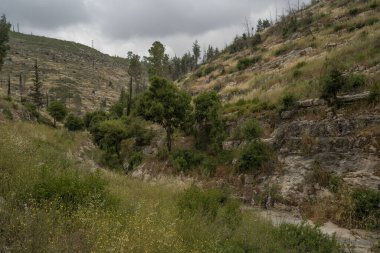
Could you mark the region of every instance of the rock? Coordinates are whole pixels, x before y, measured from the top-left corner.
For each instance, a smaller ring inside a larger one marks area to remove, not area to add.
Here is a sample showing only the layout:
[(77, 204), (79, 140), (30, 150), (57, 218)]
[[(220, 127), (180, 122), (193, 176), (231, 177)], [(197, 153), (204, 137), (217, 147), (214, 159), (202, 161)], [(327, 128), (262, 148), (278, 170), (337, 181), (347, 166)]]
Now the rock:
[(151, 146), (147, 146), (143, 148), (143, 154), (146, 156), (156, 156), (158, 153), (158, 149)]
[(334, 48), (337, 47), (337, 43), (329, 43), (327, 44), (326, 44), (325, 48), (328, 49)]
[(253, 175), (245, 174), (244, 177), (244, 183), (247, 185), (252, 185), (254, 182), (254, 177)]
[(285, 111), (281, 112), (281, 118), (284, 119), (291, 119), (292, 117), (295, 113), (295, 111)]

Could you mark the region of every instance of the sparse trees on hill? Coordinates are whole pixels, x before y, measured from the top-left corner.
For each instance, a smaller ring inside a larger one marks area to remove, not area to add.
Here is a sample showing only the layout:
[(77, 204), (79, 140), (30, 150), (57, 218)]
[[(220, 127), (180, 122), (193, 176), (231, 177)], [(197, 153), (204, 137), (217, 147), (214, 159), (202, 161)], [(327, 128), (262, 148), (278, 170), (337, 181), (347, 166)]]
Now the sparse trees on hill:
[(41, 108), (43, 104), (43, 100), (44, 96), (42, 92), (42, 83), (40, 79), (39, 72), (39, 68), (37, 60), (35, 60), (34, 69), (34, 73), (33, 84), (31, 88), (31, 93), (29, 94), (32, 99), (32, 101), (37, 108), (37, 109)]
[(3, 63), (4, 63), (4, 59), (8, 50), (9, 50), (9, 45), (7, 44), (9, 40), (9, 30), (10, 32), (11, 25), (8, 21), (7, 23), (6, 16), (4, 15), (2, 15), (0, 21), (0, 71), (1, 71)]

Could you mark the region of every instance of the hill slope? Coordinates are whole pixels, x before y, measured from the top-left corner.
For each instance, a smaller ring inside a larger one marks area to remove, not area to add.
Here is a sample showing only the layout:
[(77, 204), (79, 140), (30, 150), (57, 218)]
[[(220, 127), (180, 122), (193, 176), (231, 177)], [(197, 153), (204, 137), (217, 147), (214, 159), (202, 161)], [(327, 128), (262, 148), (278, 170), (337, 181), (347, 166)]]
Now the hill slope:
[(225, 102), (236, 102), (241, 99), (248, 101), (255, 99), (272, 104), (276, 104), (285, 93), (293, 93), (297, 99), (315, 98), (320, 96), (320, 90), (319, 77), (326, 58), (333, 59), (342, 63), (346, 66), (347, 72), (364, 75), (371, 80), (354, 91), (366, 90), (375, 81), (380, 81), (380, 18), (379, 5), (374, 1), (357, 1), (337, 0), (335, 1), (319, 1), (315, 4), (296, 12), (263, 31), (260, 35), (245, 39), (241, 37), (219, 55), (215, 60), (200, 67), (196, 72), (189, 75), (180, 83), (193, 94), (208, 90), (215, 90), (222, 96)]
[(26, 85), (24, 93), (27, 93), (32, 82), (33, 74), (33, 64), (37, 58), (40, 66), (41, 76), (45, 92), (49, 92), (50, 96), (54, 97), (58, 97), (66, 101), (67, 105), (78, 112), (90, 110), (106, 104), (118, 98), (121, 88), (125, 85), (127, 78), (127, 62), (123, 59), (109, 56), (89, 47), (76, 43), (43, 37), (10, 32), (10, 45), (11, 49), (8, 54), (3, 69), (0, 73), (1, 88), (5, 89), (9, 73), (11, 76), (13, 95), (19, 95), (19, 76), (22, 75)]

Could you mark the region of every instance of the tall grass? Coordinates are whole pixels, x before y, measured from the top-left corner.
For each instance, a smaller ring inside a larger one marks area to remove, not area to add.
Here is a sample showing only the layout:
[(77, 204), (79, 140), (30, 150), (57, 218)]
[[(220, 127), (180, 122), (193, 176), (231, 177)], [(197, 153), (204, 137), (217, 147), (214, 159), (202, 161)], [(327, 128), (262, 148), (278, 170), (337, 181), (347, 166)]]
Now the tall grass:
[[(254, 213), (240, 210), (238, 203), (230, 198), (226, 192), (217, 189), (207, 190), (191, 187), (184, 191), (177, 183), (164, 182), (153, 184), (144, 183), (114, 172), (101, 171), (93, 172), (74, 159), (76, 152), (88, 141), (85, 133), (72, 133), (62, 130), (55, 130), (44, 126), (24, 123), (7, 124), (0, 125), (0, 251), (21, 252), (250, 252), (340, 252), (340, 248), (334, 240), (323, 236), (316, 230), (306, 235), (296, 232), (305, 228), (282, 229), (273, 227), (271, 223), (258, 218)], [(316, 242), (311, 242), (316, 238), (320, 239)], [(292, 236), (291, 240), (284, 235)]]

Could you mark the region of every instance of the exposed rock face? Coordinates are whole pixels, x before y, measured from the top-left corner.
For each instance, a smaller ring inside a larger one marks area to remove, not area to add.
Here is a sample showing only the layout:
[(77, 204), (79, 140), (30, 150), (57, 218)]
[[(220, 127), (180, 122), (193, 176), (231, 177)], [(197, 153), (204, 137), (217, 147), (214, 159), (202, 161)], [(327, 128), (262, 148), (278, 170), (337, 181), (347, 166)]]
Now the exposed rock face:
[[(284, 198), (292, 203), (298, 203), (303, 200), (310, 198), (311, 192), (305, 180), (312, 171), (316, 163), (323, 169), (341, 177), (348, 184), (354, 186), (364, 186), (376, 190), (380, 190), (380, 178), (376, 175), (375, 170), (380, 163), (380, 115), (373, 115), (369, 114), (348, 118), (338, 118), (334, 119), (330, 118), (322, 120), (294, 120), (289, 122), (281, 123), (273, 134), (273, 143), (279, 155), (279, 159), (283, 164), (283, 173), (271, 177), (270, 181), (281, 186), (281, 192)], [(320, 190), (319, 186), (313, 188)]]

